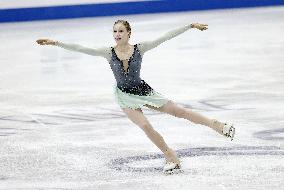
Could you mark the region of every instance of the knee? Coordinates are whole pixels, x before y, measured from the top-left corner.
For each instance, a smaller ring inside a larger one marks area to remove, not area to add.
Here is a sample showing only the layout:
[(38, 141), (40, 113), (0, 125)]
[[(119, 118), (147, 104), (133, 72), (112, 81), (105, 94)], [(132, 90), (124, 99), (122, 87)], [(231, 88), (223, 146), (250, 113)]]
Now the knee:
[(174, 102), (170, 101), (169, 104), (170, 105), (166, 111), (168, 113), (176, 117), (181, 118), (185, 118), (187, 113), (185, 108), (177, 106)]
[(187, 110), (184, 108), (183, 107), (180, 111), (180, 117), (186, 119), (188, 114), (188, 110)]

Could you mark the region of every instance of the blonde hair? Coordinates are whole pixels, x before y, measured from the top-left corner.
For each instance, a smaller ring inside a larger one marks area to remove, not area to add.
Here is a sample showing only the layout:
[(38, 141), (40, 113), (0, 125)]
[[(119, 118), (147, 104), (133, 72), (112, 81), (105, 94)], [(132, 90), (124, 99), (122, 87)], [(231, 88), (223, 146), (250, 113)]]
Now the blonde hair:
[(130, 39), (131, 31), (131, 27), (128, 21), (124, 20), (119, 20), (115, 21), (114, 25), (116, 25), (118, 23), (122, 23), (125, 27), (127, 31), (128, 33), (129, 31), (129, 37)]

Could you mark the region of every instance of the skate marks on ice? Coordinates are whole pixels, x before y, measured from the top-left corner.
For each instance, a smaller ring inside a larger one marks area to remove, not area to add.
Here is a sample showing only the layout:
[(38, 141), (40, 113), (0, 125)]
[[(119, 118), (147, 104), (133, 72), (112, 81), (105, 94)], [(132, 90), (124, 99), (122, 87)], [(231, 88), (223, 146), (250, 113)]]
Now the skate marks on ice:
[[(271, 140), (280, 141), (284, 141), (284, 128), (278, 128), (280, 129), (266, 130), (257, 132), (253, 134), (254, 137), (265, 140)], [(276, 136), (280, 134), (281, 134), (282, 134), (282, 138), (281, 136)]]
[(8, 179), (8, 177), (4, 176), (0, 176), (0, 181), (3, 181)]
[(197, 101), (198, 102), (194, 104), (193, 102), (192, 104), (178, 103), (178, 104), (185, 108), (194, 109), (192, 110), (207, 111), (226, 111), (230, 110), (234, 111), (245, 110), (249, 110), (256, 109), (252, 107), (234, 108), (230, 105), (232, 104), (228, 104), (226, 100), (222, 101), (223, 100), (219, 98), (217, 99), (205, 99)]
[[(277, 156), (284, 156), (284, 148), (273, 146), (238, 146), (234, 147), (201, 147), (185, 149), (177, 150), (177, 154), (180, 158), (187, 157), (213, 156), (262, 156), (266, 155)], [(139, 167), (139, 162), (143, 162), (147, 161), (149, 162), (160, 159), (164, 159), (163, 154), (151, 154), (153, 155), (132, 156), (130, 157), (113, 159), (108, 165), (112, 169), (120, 171), (137, 172), (162, 172), (163, 168), (162, 167)], [(184, 170), (187, 172), (192, 172)]]
[(0, 137), (3, 136), (8, 136), (16, 134), (16, 132), (14, 132), (18, 129), (14, 128), (0, 128)]
[[(5, 122), (9, 124), (9, 126), (13, 125), (24, 124), (24, 126), (34, 126), (38, 127), (38, 123), (42, 126), (53, 126), (60, 125), (77, 124), (107, 120), (113, 119), (126, 118), (125, 114), (120, 109), (112, 108), (98, 107), (95, 109), (64, 109), (58, 110), (42, 113), (29, 113), (31, 114), (23, 113), (5, 113), (5, 111), (1, 111), (0, 120), (1, 122)], [(202, 100), (185, 104), (177, 102), (177, 104), (189, 109), (208, 112), (209, 111), (239, 110), (243, 110), (254, 109), (252, 108), (230, 108), (230, 104), (220, 103), (218, 100), (218, 103), (213, 100)], [(2, 128), (0, 125), (0, 136), (8, 136), (17, 134), (25, 131), (32, 130), (32, 128), (6, 127)], [(165, 113), (150, 110), (148, 109), (143, 110), (146, 115), (160, 115)], [(8, 112), (13, 112), (12, 110)]]

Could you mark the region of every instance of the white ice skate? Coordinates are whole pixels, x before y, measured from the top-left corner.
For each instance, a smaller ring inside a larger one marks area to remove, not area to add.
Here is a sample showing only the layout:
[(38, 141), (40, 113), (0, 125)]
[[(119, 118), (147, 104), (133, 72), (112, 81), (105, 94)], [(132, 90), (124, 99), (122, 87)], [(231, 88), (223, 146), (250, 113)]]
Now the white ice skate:
[(223, 127), (223, 135), (227, 137), (231, 138), (231, 142), (233, 140), (235, 133), (235, 129), (232, 124), (225, 123), (225, 125)]
[(170, 174), (174, 174), (182, 172), (182, 171), (179, 164), (172, 162), (167, 162), (164, 167), (163, 170), (164, 173), (168, 175)]

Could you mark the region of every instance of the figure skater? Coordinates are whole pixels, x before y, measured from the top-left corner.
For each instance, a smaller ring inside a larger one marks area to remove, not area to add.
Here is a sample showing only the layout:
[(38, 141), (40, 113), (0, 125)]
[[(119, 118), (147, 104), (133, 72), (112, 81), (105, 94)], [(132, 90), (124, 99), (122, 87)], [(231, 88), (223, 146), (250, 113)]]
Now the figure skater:
[(174, 150), (171, 149), (166, 143), (163, 138), (152, 126), (143, 113), (141, 108), (145, 106), (151, 109), (169, 114), (179, 118), (183, 118), (194, 123), (208, 126), (220, 134), (233, 140), (235, 129), (232, 124), (224, 123), (214, 119), (210, 119), (191, 110), (183, 108), (156, 91), (143, 80), (140, 77), (141, 62), (144, 54), (148, 51), (156, 47), (162, 43), (179, 35), (190, 29), (196, 28), (201, 31), (208, 29), (208, 24), (192, 23), (170, 31), (155, 40), (138, 43), (134, 45), (129, 44), (129, 40), (131, 35), (131, 28), (129, 23), (124, 20), (117, 20), (113, 26), (113, 36), (117, 46), (110, 47), (90, 48), (75, 44), (70, 44), (48, 39), (40, 39), (36, 42), (41, 45), (51, 45), (60, 47), (68, 50), (75, 51), (95, 56), (101, 56), (107, 59), (109, 63), (116, 80), (116, 85), (114, 89), (115, 99), (123, 111), (133, 123), (140, 127), (151, 141), (164, 153), (165, 159), (165, 164), (163, 170), (166, 174), (171, 174), (181, 170), (181, 166), (180, 161)]

